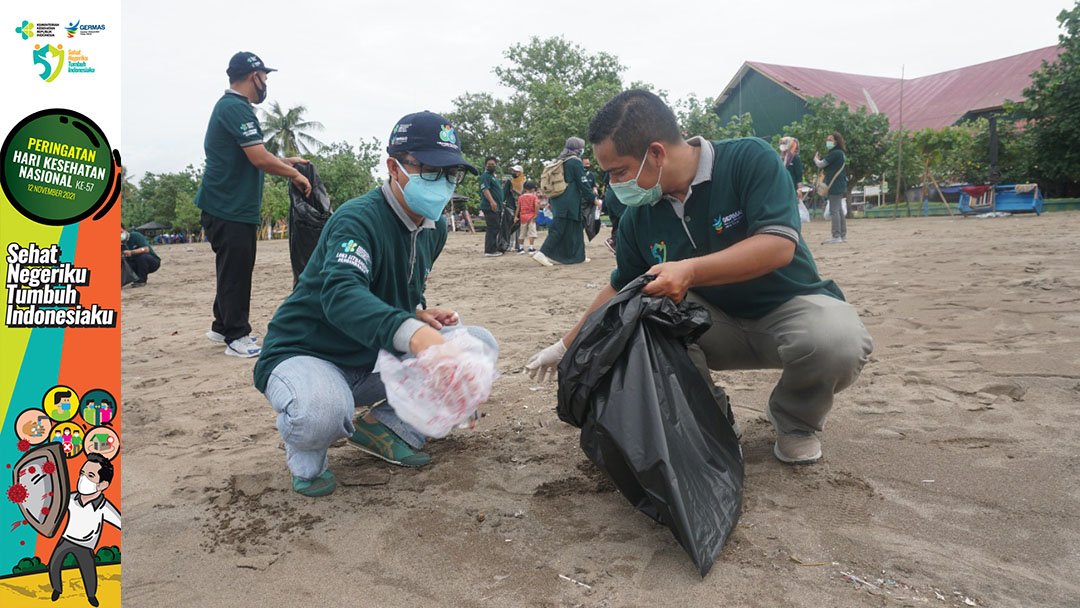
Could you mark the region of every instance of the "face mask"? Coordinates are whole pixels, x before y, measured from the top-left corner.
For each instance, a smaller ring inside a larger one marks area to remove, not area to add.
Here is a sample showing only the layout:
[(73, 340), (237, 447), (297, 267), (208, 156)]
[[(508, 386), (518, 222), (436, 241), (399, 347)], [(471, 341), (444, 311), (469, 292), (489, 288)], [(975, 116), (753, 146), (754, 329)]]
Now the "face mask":
[(785, 152), (788, 151), (789, 147), (789, 145), (787, 144), (781, 144), (779, 147), (779, 148), (781, 152)]
[(825, 145), (827, 149), (831, 150), (835, 147), (835, 142), (831, 141), (826, 141)]
[(496, 167), (492, 166), (490, 166), (486, 168), (487, 172), (491, 173), (495, 173)]
[(77, 492), (82, 495), (90, 495), (96, 493), (99, 485), (92, 482), (84, 476), (80, 476), (77, 486)]
[(646, 190), (638, 185), (637, 182), (648, 156), (647, 152), (634, 179), (624, 182), (610, 184), (620, 202), (629, 207), (634, 207), (654, 204), (661, 199), (662, 193), (660, 182), (662, 175), (662, 165), (655, 185), (651, 188)]
[(398, 185), (410, 209), (422, 216), (433, 221), (437, 220), (441, 217), (443, 209), (450, 200), (455, 190), (455, 185), (443, 177), (435, 181), (430, 181), (409, 175), (401, 164), (395, 159), (401, 171), (408, 177), (408, 181), (403, 189)]
[(121, 242), (125, 242), (128, 238), (128, 234), (126, 231), (122, 231), (120, 237), (121, 235)]
[(254, 103), (259, 104), (266, 100), (268, 87), (264, 83), (260, 89), (258, 82), (258, 78), (255, 81), (255, 86), (258, 97), (257, 101)]

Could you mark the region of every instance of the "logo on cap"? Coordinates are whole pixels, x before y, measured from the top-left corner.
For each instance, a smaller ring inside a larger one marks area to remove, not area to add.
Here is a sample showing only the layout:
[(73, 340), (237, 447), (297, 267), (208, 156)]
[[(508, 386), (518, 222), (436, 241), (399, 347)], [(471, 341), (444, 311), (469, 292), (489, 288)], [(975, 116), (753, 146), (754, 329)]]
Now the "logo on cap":
[(456, 133), (451, 125), (442, 125), (440, 130), (439, 136), (442, 141), (451, 143), (456, 145), (457, 141)]

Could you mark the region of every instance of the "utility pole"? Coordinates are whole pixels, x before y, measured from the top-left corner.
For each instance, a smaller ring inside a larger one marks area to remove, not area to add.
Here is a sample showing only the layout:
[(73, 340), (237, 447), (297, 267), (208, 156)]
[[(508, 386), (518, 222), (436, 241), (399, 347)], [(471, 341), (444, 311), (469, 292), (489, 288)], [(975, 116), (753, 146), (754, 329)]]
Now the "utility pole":
[[(902, 64), (902, 70), (900, 82), (899, 126), (898, 129), (898, 161), (896, 179), (896, 193), (894, 207), (893, 219), (897, 218), (898, 206), (900, 201), (901, 191), (902, 151), (902, 145), (904, 137), (903, 126), (903, 94), (904, 72), (904, 67)], [(910, 216), (910, 206), (907, 214)]]

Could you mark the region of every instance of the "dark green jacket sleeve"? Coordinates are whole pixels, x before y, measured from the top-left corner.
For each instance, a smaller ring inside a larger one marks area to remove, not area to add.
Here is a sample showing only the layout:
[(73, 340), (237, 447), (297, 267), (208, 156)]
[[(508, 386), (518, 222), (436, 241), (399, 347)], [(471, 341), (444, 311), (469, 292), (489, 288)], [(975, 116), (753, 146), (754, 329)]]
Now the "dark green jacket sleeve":
[(743, 148), (734, 163), (732, 177), (736, 195), (742, 203), (747, 222), (748, 235), (764, 233), (782, 236), (798, 243), (800, 225), (795, 194), (791, 184), (791, 179), (778, 155), (762, 139), (750, 138), (743, 143)]
[[(372, 293), (372, 286), (378, 284), (379, 256), (401, 255), (401, 252), (382, 251), (370, 228), (354, 218), (343, 216), (336, 222), (332, 221), (325, 227), (331, 231), (324, 243), (328, 249), (322, 269), (323, 284), (320, 296), (323, 311), (328, 321), (343, 333), (364, 346), (397, 352), (392, 339), (403, 322), (414, 317), (415, 311), (407, 311), (391, 306)], [(339, 243), (348, 243), (351, 251), (344, 251)]]

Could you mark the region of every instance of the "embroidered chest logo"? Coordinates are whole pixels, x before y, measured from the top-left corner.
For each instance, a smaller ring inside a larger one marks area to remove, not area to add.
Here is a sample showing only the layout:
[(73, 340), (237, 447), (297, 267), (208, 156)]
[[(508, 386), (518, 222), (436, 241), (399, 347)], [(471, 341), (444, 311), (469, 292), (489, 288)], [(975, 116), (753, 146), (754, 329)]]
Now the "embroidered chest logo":
[(721, 234), (726, 230), (734, 227), (742, 223), (744, 219), (744, 215), (743, 211), (736, 211), (732, 213), (724, 216), (719, 216), (714, 220), (712, 225), (717, 235)]
[(652, 255), (658, 264), (667, 262), (667, 247), (665, 241), (661, 241), (658, 243), (654, 243), (651, 248)]

